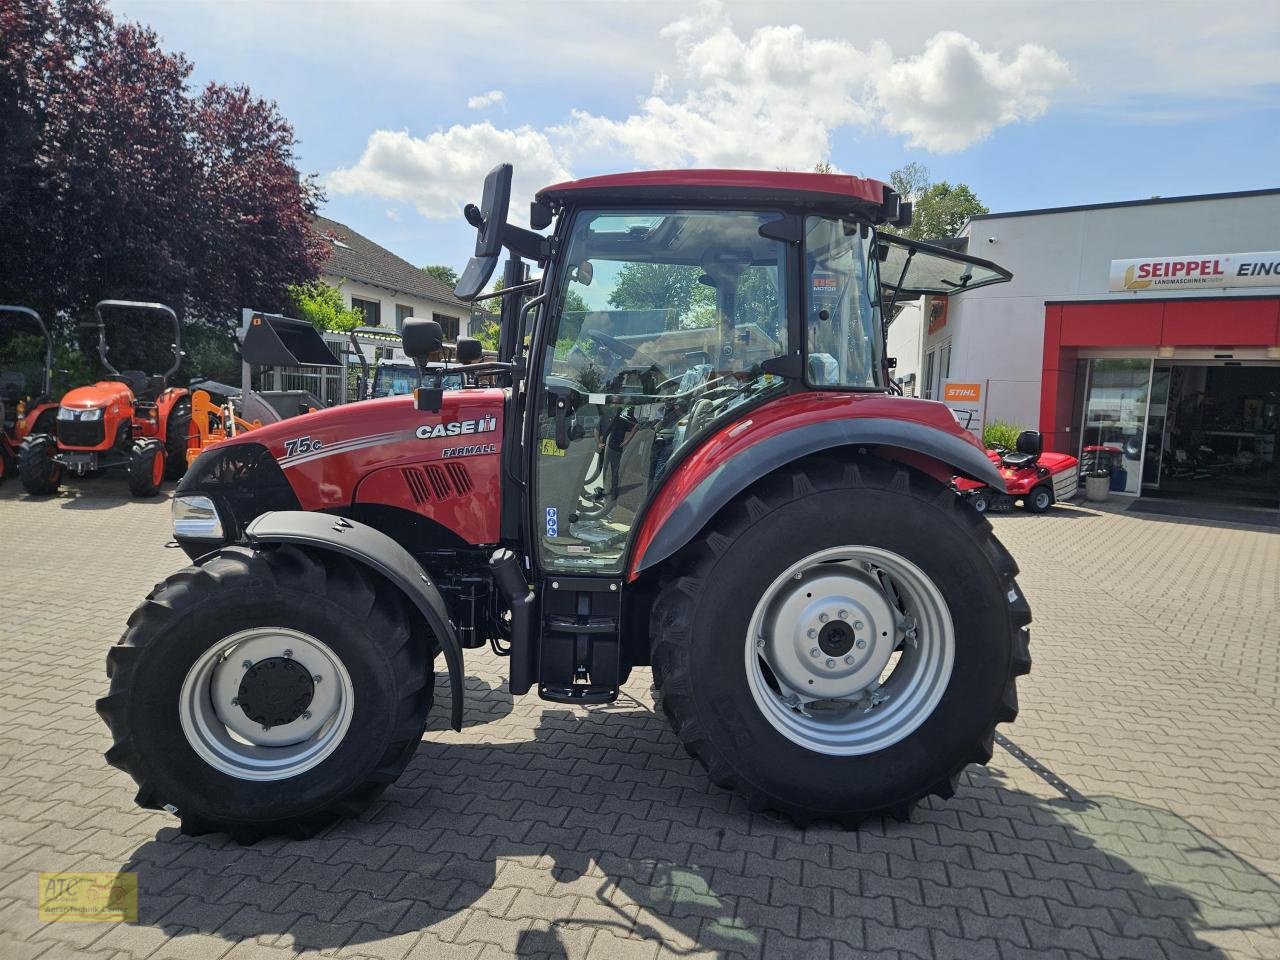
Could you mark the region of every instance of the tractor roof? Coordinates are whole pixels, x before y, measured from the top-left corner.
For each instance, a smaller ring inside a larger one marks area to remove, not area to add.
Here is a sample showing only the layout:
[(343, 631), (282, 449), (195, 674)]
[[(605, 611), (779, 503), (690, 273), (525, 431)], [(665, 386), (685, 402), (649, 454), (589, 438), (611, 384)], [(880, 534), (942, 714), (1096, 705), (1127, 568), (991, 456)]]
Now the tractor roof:
[(721, 169), (690, 169), (633, 172), (592, 177), (555, 184), (541, 189), (536, 198), (555, 207), (571, 203), (670, 200), (776, 202), (849, 208), (871, 206), (878, 208), (894, 195), (890, 187), (879, 181), (846, 175), (804, 172)]

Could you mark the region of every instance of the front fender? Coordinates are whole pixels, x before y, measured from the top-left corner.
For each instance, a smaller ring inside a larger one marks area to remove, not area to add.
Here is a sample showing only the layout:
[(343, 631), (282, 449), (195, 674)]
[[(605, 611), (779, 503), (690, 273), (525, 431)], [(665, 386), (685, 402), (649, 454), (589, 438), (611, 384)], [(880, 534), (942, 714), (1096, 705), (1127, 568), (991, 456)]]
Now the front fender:
[(961, 432), (954, 433), (916, 420), (880, 417), (832, 418), (804, 424), (802, 429), (790, 429), (767, 436), (723, 459), (680, 493), (679, 501), (664, 508), (661, 495), (653, 500), (643, 520), (631, 558), (630, 573), (632, 579), (672, 555), (689, 542), (726, 504), (756, 481), (783, 466), (805, 456), (839, 448), (882, 446), (910, 451), (952, 467), (955, 472), (1002, 490), (1006, 483), (991, 460)]
[(307, 511), (278, 511), (263, 514), (250, 523), (245, 532), (250, 544), (279, 543), (332, 551), (344, 555), (364, 564), (399, 588), (423, 616), (441, 644), (449, 673), (451, 693), (451, 724), (455, 730), (461, 731), (463, 708), (463, 667), (462, 652), (442, 596), (428, 575), (406, 550), (389, 537), (370, 526), (331, 515)]

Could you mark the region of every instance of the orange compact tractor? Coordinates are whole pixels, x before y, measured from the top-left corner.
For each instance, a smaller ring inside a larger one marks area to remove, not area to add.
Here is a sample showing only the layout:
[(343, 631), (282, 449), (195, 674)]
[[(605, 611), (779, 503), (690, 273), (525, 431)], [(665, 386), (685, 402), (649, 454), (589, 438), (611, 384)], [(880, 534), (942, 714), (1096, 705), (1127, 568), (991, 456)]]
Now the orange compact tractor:
[(17, 471), (18, 447), (29, 433), (51, 432), (58, 407), (51, 396), (52, 338), (39, 315), (28, 307), (0, 305), (0, 481)]
[[(173, 310), (163, 304), (105, 300), (95, 306), (101, 364), (110, 374), (96, 383), (67, 392), (56, 414), (56, 435), (35, 432), (23, 439), (19, 452), (19, 475), (26, 490), (35, 496), (55, 493), (67, 472), (83, 478), (107, 469), (126, 468), (130, 490), (136, 496), (153, 496), (164, 480), (181, 478), (187, 467), (186, 455), (191, 408), (188, 390), (167, 385), (170, 377), (177, 372), (181, 359), (180, 324)], [(107, 328), (103, 311), (163, 314), (173, 323), (172, 364), (162, 375), (151, 375), (139, 370), (117, 370), (108, 357)]]

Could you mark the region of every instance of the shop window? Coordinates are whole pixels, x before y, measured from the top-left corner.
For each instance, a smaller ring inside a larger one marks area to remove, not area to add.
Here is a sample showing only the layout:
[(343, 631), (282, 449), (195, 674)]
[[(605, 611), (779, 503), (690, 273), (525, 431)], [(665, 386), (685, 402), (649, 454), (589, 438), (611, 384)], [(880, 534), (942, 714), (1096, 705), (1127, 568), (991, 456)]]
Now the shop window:
[(927, 399), (934, 399), (934, 378), (936, 355), (936, 350), (931, 349), (926, 356), (924, 374), (922, 385), (921, 394), (922, 398)]

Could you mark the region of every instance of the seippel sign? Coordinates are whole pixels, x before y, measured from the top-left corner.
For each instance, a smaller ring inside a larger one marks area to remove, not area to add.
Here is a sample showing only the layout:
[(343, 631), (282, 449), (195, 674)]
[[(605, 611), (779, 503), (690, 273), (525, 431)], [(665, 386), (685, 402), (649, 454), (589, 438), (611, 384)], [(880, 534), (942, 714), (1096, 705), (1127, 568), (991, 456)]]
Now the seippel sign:
[(1213, 288), (1267, 286), (1280, 286), (1280, 251), (1248, 253), (1218, 254), (1115, 260), (1111, 261), (1109, 290), (1118, 292), (1163, 291), (1191, 288)]

